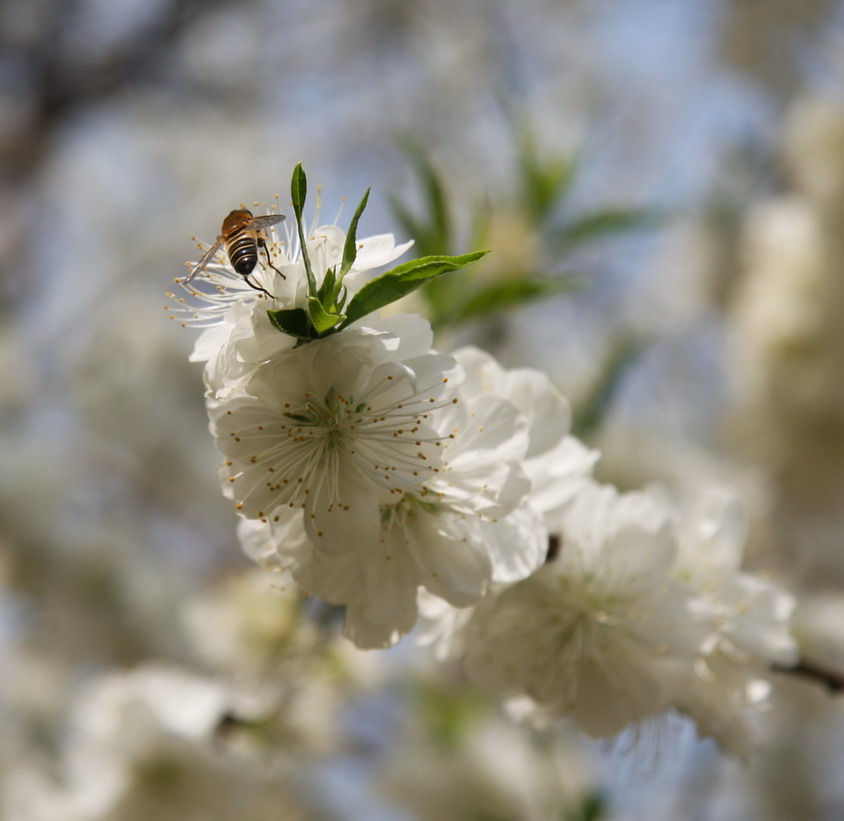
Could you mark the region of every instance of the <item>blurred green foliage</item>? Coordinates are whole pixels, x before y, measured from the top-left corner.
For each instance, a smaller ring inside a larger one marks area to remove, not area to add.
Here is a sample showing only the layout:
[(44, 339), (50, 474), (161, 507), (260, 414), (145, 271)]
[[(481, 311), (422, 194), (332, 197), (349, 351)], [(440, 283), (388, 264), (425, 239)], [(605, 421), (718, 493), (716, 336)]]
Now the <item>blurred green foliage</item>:
[[(530, 126), (514, 124), (512, 131), (516, 149), (515, 178), (511, 198), (479, 199), (470, 207), (467, 242), (461, 250), (461, 227), (455, 215), (465, 204), (454, 207), (442, 175), (419, 144), (410, 139), (400, 139), (400, 146), (410, 161), (423, 200), (417, 213), (401, 197), (390, 196), (390, 204), (394, 217), (422, 255), (456, 254), (468, 248), (492, 248), (492, 256), (477, 268), (429, 283), (422, 293), (433, 327), (439, 330), (455, 327), (470, 320), (487, 319), (535, 301), (586, 286), (590, 277), (567, 269), (567, 256), (582, 245), (604, 240), (611, 236), (658, 226), (667, 216), (651, 207), (610, 207), (563, 217), (580, 165), (574, 153), (543, 156)], [(515, 258), (509, 253), (497, 259), (495, 252), (503, 242), (497, 235), (503, 220), (510, 220), (516, 236), (509, 238)]]

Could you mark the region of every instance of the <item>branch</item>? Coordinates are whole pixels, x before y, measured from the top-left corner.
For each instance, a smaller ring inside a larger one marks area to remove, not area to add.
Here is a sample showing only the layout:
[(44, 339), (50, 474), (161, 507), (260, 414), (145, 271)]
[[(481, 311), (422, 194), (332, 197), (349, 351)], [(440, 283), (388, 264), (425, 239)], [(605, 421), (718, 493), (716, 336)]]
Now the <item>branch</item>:
[(788, 667), (774, 664), (771, 669), (777, 672), (795, 675), (812, 680), (826, 688), (833, 695), (844, 691), (844, 673), (825, 668), (805, 659), (801, 659), (794, 667)]

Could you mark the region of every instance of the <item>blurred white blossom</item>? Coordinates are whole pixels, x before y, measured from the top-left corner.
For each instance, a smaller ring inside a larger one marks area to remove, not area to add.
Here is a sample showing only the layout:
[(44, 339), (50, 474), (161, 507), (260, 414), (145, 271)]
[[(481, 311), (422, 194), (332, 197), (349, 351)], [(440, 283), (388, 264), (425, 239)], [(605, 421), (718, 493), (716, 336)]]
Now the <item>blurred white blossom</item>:
[(689, 666), (711, 639), (713, 613), (691, 590), (671, 577), (677, 550), (670, 523), (670, 513), (656, 496), (640, 493), (619, 494), (614, 488), (595, 484), (581, 491), (560, 520), (561, 548), (558, 556), (529, 579), (501, 591), (480, 603), (467, 627), (466, 664), (469, 677), (480, 686), (491, 687), (505, 697), (531, 697), (540, 713), (555, 717), (569, 716), (588, 734), (601, 738), (615, 735), (631, 724), (670, 707), (678, 696), (683, 680), (676, 668), (677, 659)]
[(747, 537), (747, 521), (737, 496), (726, 489), (714, 487), (698, 494), (689, 509), (680, 514), (678, 523), (679, 551), (675, 572), (680, 579), (701, 593), (716, 613), (716, 643), (696, 661), (689, 686), (678, 694), (678, 706), (694, 718), (700, 735), (712, 735), (729, 752), (746, 757), (751, 752), (754, 738), (750, 721), (753, 708), (764, 706), (771, 692), (770, 677), (772, 665), (793, 666), (797, 660), (797, 647), (790, 631), (790, 620), (795, 604), (792, 596), (782, 588), (758, 575), (742, 572), (741, 564)]
[(480, 715), (470, 717), (457, 727), (453, 737), (419, 732), (407, 732), (379, 775), (380, 788), (401, 807), (410, 809), (421, 821), (440, 821), (447, 818), (510, 818), (522, 821), (544, 821), (578, 813), (593, 787), (588, 760), (571, 738), (556, 734), (532, 734), (500, 717)]
[(60, 782), (53, 785), (43, 773), (25, 765), (11, 774), (6, 816), (11, 821), (32, 821), (58, 817), (84, 821), (127, 821), (171, 816), (198, 821), (212, 817), (262, 820), (280, 812), (284, 817), (303, 818), (291, 790), (291, 779), (281, 772), (265, 772), (253, 762), (224, 751), (219, 733), (225, 719), (236, 703), (230, 691), (217, 681), (201, 678), (172, 667), (148, 666), (125, 673), (111, 673), (92, 685), (75, 705), (71, 729), (61, 761)]

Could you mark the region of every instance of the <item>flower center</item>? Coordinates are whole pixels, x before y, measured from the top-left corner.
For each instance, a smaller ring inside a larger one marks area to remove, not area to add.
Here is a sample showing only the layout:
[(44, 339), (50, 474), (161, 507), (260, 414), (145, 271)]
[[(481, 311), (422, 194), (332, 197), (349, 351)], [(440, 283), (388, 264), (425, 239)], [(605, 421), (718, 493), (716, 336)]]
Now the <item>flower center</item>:
[(339, 451), (354, 443), (355, 439), (366, 434), (366, 426), (383, 420), (371, 415), (372, 408), (363, 403), (337, 394), (332, 387), (323, 400), (306, 393), (304, 405), (295, 411), (283, 413), (284, 417), (295, 423), (294, 427), (288, 430), (294, 434), (297, 441), (313, 440), (324, 455), (328, 451)]
[(425, 500), (407, 492), (397, 504), (381, 505), (381, 523), (384, 528), (403, 527), (411, 524), (419, 512), (435, 513), (439, 510), (439, 506), (433, 502)]
[(305, 392), (280, 407), (266, 404), (241, 407), (229, 424), (224, 414), (220, 432), (227, 441), (231, 478), (238, 509), (261, 519), (280, 506), (303, 507), (310, 513), (339, 505), (344, 511), (365, 487), (374, 493), (373, 502), (387, 505), (400, 502), (406, 493), (425, 496), (424, 483), (441, 468), (444, 438), (429, 422), (431, 413), (455, 400), (447, 396), (439, 396), (429, 387), (418, 388), (416, 384), (397, 380), (397, 373), (389, 373), (347, 394), (334, 385), (319, 393)]

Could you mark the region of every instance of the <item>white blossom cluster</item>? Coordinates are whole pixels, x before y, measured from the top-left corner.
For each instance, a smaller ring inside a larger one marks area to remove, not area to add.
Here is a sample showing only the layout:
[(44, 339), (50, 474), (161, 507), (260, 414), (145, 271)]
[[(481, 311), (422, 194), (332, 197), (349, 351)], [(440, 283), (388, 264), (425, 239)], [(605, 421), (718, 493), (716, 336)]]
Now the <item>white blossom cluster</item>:
[[(420, 316), (370, 314), (344, 324), (343, 305), (353, 314), (357, 296), (403, 279), (371, 273), (405, 253), (389, 234), (356, 241), (353, 224), (348, 236), (336, 226), (303, 228), (298, 210), (298, 228), (267, 229), (268, 250), (246, 284), (222, 251), (176, 305), (186, 321), (205, 327), (191, 358), (204, 363), (211, 432), (223, 457), (220, 482), (240, 517), (239, 536), (245, 553), (268, 568), (289, 572), (302, 589), (344, 610), (344, 635), (361, 648), (388, 648), (416, 626), (422, 608), (441, 655), (461, 658), (471, 681), (506, 698), (537, 720), (568, 718), (593, 737), (612, 737), (637, 721), (673, 708), (693, 717), (700, 731), (741, 756), (750, 750), (749, 714), (767, 699), (771, 665), (793, 665), (797, 653), (788, 629), (793, 599), (775, 584), (739, 570), (746, 534), (740, 508), (731, 494), (716, 490), (682, 508), (657, 491), (623, 493), (592, 478), (597, 455), (570, 434), (570, 405), (542, 373), (529, 369), (504, 370), (488, 353), (467, 346), (448, 354), (434, 350), (431, 326)], [(285, 324), (296, 311), (329, 332), (293, 334)], [(322, 322), (335, 279), (338, 315)]]
[(48, 821), (60, 818), (69, 821), (139, 821), (159, 817), (176, 817), (198, 821), (209, 818), (308, 818), (294, 799), (294, 776), (289, 771), (258, 767), (253, 758), (225, 748), (222, 731), (229, 711), (238, 708), (236, 694), (218, 680), (201, 677), (170, 665), (151, 664), (126, 672), (112, 672), (91, 682), (73, 704), (67, 732), (58, 751), (56, 772), (47, 773), (37, 766), (19, 766), (11, 771), (2, 805), (8, 821)]

